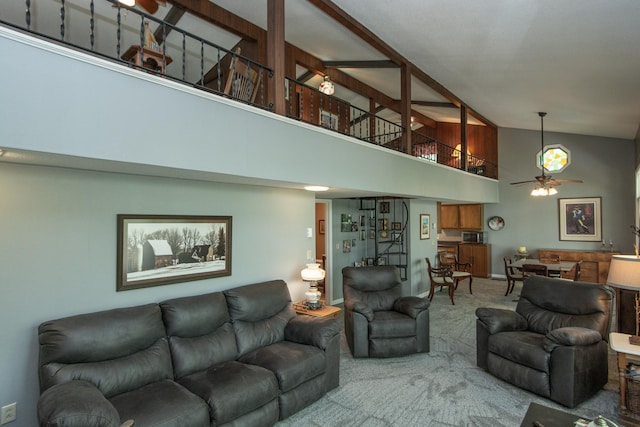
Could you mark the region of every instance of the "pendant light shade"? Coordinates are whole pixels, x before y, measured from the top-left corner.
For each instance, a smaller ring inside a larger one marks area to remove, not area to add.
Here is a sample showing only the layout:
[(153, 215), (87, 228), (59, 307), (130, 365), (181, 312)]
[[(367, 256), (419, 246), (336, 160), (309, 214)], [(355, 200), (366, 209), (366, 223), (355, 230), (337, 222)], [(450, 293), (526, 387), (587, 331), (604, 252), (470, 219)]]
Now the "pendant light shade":
[(333, 95), (333, 94), (335, 90), (334, 85), (329, 76), (325, 74), (323, 82), (320, 85), (318, 89), (319, 89), (319, 91), (327, 95)]

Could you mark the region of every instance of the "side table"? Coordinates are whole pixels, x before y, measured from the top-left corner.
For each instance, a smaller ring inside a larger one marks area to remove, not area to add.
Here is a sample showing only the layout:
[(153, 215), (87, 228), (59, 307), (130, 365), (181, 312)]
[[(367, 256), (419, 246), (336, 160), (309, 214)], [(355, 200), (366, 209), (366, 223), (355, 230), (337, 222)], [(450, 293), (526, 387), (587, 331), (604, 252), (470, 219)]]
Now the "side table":
[(619, 420), (626, 426), (640, 426), (640, 415), (634, 413), (628, 410), (626, 405), (627, 383), (626, 373), (627, 363), (627, 357), (630, 356), (640, 358), (640, 346), (628, 343), (630, 335), (616, 332), (610, 333), (609, 342), (611, 349), (617, 352), (617, 361), (619, 374), (620, 408)]
[(304, 314), (316, 317), (337, 317), (342, 310), (338, 307), (327, 305), (323, 305), (321, 309), (312, 310), (308, 308), (304, 305), (304, 300), (303, 300), (292, 303), (297, 314)]

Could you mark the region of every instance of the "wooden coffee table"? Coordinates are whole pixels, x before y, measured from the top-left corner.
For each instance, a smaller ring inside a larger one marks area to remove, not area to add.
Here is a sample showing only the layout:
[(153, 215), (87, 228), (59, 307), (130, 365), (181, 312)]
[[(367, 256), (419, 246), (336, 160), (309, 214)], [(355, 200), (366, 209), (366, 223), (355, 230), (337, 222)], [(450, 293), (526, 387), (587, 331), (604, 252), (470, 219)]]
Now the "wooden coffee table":
[(313, 310), (310, 309), (304, 305), (304, 299), (293, 303), (296, 313), (300, 314), (304, 314), (316, 317), (334, 317), (338, 316), (341, 311), (339, 307), (323, 304), (323, 307), (319, 309)]
[(545, 427), (561, 427), (574, 426), (574, 423), (582, 417), (566, 412), (548, 407), (532, 402), (529, 407), (521, 424), (520, 427), (534, 427), (536, 421)]

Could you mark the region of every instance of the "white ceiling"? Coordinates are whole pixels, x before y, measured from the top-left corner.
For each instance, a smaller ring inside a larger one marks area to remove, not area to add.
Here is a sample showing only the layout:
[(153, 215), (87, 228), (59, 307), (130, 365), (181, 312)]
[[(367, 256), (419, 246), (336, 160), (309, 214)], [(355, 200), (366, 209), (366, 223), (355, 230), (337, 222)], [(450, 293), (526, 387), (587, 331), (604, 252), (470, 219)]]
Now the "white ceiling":
[[(539, 129), (538, 111), (546, 111), (545, 130), (578, 134), (634, 139), (640, 122), (640, 0), (333, 0), (336, 4), (402, 55), (445, 87), (472, 108), (500, 127)], [(286, 4), (286, 40), (324, 60), (372, 60), (387, 59), (305, 0), (288, 0)], [(380, 89), (393, 98), (399, 98), (400, 71), (385, 69), (349, 69), (344, 71)], [(266, 0), (217, 0), (213, 2), (266, 29)], [(413, 107), (437, 120), (458, 121), (460, 113), (456, 110)], [(431, 91), (418, 85), (414, 78), (412, 100), (445, 101)]]

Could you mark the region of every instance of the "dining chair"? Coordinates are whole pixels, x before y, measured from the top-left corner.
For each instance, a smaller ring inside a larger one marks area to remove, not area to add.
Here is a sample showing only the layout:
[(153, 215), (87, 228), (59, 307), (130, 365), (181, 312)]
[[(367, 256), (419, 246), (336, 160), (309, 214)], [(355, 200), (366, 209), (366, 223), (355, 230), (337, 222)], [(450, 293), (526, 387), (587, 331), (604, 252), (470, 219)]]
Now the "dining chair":
[(445, 266), (449, 267), (452, 271), (452, 277), (455, 283), (455, 290), (458, 286), (458, 283), (462, 280), (469, 279), (469, 291), (472, 295), (472, 284), (473, 278), (471, 272), (468, 271), (472, 267), (472, 263), (463, 263), (459, 262), (455, 254), (448, 252), (442, 252), (438, 254), (440, 266)]
[(231, 62), (229, 72), (224, 91), (225, 94), (233, 96), (235, 98), (246, 102), (253, 103), (256, 97), (261, 81), (262, 76), (258, 71), (258, 66), (253, 67), (256, 69), (251, 69), (251, 64), (242, 61), (238, 55), (240, 55), (241, 50), (238, 46), (234, 52)]
[(576, 263), (572, 268), (572, 269), (565, 273), (564, 272), (561, 278), (562, 278), (566, 280), (577, 281), (579, 281), (581, 273), (581, 268), (582, 260), (580, 260), (576, 262)]
[(441, 289), (446, 286), (448, 289), (448, 293), (452, 303), (452, 305), (455, 305), (454, 299), (455, 283), (452, 270), (448, 266), (442, 265), (439, 267), (432, 267), (431, 263), (428, 257), (425, 257), (428, 269), (428, 273), (430, 281), (430, 290), (428, 298), (430, 302), (432, 300), (437, 286)]
[(522, 271), (525, 279), (528, 277), (533, 275), (548, 276), (548, 267), (543, 264), (523, 264)]
[(507, 289), (505, 295), (506, 296), (513, 291), (516, 281), (524, 281), (524, 275), (516, 270), (515, 268), (511, 266), (512, 260), (510, 256), (506, 256), (503, 258), (505, 267), (505, 272), (507, 279)]
[[(540, 262), (546, 264), (558, 264), (560, 261), (560, 256), (557, 254), (548, 254), (543, 257), (540, 257)], [(559, 270), (557, 271), (553, 271), (549, 270), (547, 275), (550, 277), (554, 277), (558, 278), (562, 276)]]

